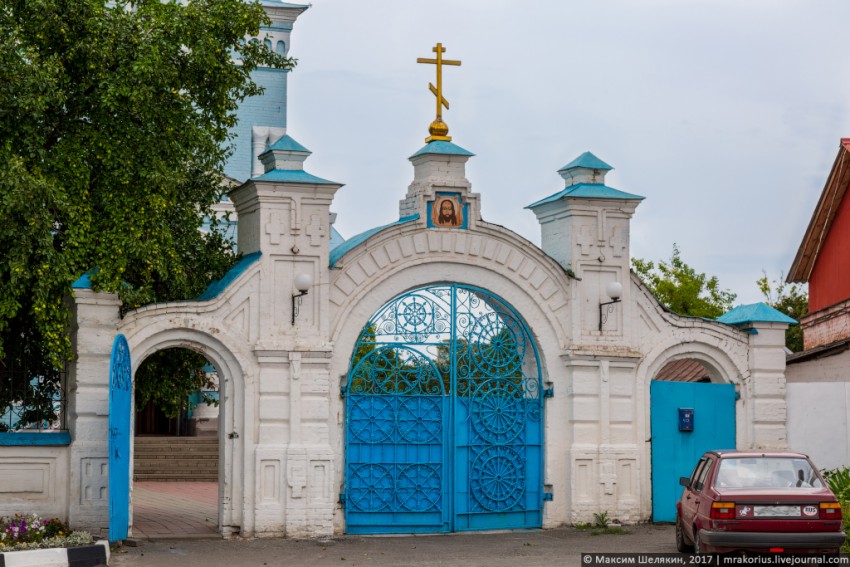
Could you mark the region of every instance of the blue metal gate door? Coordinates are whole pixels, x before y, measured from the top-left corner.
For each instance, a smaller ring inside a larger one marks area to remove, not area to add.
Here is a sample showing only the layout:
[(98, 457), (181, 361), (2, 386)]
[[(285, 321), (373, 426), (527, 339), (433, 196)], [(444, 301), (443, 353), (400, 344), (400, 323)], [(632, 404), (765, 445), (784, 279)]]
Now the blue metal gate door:
[(654, 380), (650, 385), (653, 516), (654, 522), (674, 522), (676, 517), (676, 503), (683, 492), (678, 478), (690, 475), (700, 456), (708, 450), (736, 448), (735, 431), (735, 392), (733, 384), (699, 383)]
[(511, 308), (491, 295), (475, 289), (457, 288), (455, 295), (456, 349), (454, 365), (456, 380), (454, 404), (455, 410), (455, 530), (476, 530), (541, 527), (542, 523), (542, 404), (539, 361), (528, 330)]
[(346, 391), (346, 469), (345, 508), (348, 533), (409, 533), (541, 526), (542, 520), (542, 411), (538, 356), (522, 320), (505, 304), (485, 291), (459, 285), (441, 285), (409, 292), (387, 303), (364, 328), (353, 353)]
[(130, 420), (132, 413), (132, 382), (130, 353), (126, 338), (120, 333), (114, 341), (110, 363), (109, 394), (109, 462), (108, 466), (109, 484), (109, 541), (119, 541), (127, 538), (129, 522), (130, 442)]

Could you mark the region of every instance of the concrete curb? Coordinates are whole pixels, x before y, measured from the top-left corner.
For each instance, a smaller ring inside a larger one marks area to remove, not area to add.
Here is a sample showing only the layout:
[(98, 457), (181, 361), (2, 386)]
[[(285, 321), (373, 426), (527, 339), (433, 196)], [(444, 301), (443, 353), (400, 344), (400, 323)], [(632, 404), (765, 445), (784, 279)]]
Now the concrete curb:
[(69, 548), (57, 548), (26, 550), (6, 552), (0, 553), (0, 567), (94, 567), (105, 566), (109, 564), (110, 552), (108, 540), (101, 540), (92, 545)]

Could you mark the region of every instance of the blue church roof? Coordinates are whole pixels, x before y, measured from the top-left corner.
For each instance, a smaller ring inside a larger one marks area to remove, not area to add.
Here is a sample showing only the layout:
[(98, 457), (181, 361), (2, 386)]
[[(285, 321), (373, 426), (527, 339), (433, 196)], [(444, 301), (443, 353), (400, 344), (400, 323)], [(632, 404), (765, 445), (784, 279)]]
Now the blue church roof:
[(338, 183), (315, 176), (303, 170), (280, 170), (276, 169), (267, 172), (259, 176), (252, 178), (253, 180), (274, 182), (295, 183), (315, 184), (322, 185), (339, 185)]
[(578, 184), (569, 186), (557, 193), (529, 205), (525, 208), (531, 209), (537, 206), (567, 197), (578, 198), (603, 199), (642, 200), (646, 197), (624, 192), (607, 186), (603, 184), (580, 183)]
[(559, 172), (574, 168), (583, 168), (603, 170), (610, 170), (614, 168), (600, 159), (592, 153), (588, 151), (586, 151), (577, 158), (572, 161), (558, 170)]
[(346, 253), (367, 240), (372, 236), (386, 229), (413, 221), (418, 220), (419, 214), (409, 216), (400, 218), (399, 220), (389, 224), (373, 228), (354, 236), (335, 247), (330, 250), (330, 254), (329, 263), (331, 268), (335, 267), (336, 262), (343, 257)]
[(411, 156), (410, 158), (428, 154), (452, 155), (467, 156), (474, 156), (475, 154), (451, 142), (443, 141), (431, 141)]
[(288, 135), (284, 135), (273, 144), (265, 151), (274, 150), (279, 150), (297, 152), (301, 152), (311, 154), (312, 152)]
[(719, 322), (731, 325), (735, 325), (753, 322), (783, 323), (791, 325), (798, 324), (796, 320), (762, 302), (752, 304), (739, 306), (722, 315), (716, 319)]
[(214, 299), (242, 274), (254, 263), (260, 258), (262, 252), (254, 252), (244, 256), (219, 280), (213, 281), (201, 295), (195, 299), (199, 301), (204, 301)]

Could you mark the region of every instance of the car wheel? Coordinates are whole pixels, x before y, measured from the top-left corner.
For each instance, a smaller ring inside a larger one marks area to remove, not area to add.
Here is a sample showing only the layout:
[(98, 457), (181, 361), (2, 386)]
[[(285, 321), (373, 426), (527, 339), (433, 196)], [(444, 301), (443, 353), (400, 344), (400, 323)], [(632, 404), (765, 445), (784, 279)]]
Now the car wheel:
[(700, 534), (700, 530), (694, 527), (694, 544), (693, 546), (695, 554), (704, 554), (703, 546), (701, 540)]
[(692, 552), (694, 548), (685, 542), (683, 530), (680, 520), (677, 515), (675, 536), (676, 540), (676, 547), (679, 552)]

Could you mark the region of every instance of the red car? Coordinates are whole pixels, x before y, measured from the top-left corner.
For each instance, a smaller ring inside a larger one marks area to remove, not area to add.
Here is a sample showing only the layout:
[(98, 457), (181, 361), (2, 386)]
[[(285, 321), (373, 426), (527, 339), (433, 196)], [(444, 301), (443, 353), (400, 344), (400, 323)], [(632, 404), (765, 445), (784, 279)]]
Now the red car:
[(764, 553), (837, 554), (845, 539), (840, 504), (808, 457), (798, 453), (777, 452), (709, 451), (701, 457), (690, 477), (682, 477), (683, 493), (677, 505), (676, 542), (679, 551), (702, 553), (749, 552)]

